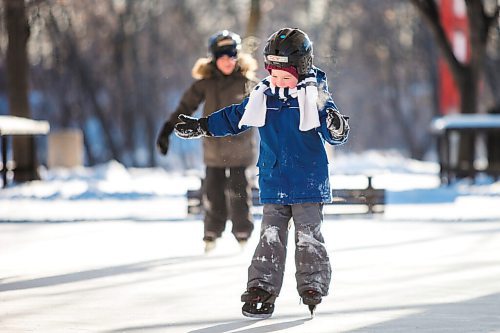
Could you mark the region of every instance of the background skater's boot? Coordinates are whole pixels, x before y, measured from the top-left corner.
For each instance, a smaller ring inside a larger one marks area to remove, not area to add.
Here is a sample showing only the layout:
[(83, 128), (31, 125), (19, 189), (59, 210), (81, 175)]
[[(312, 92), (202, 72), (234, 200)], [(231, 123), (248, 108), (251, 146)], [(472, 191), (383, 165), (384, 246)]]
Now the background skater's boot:
[(247, 243), (250, 236), (251, 235), (247, 232), (237, 232), (236, 234), (235, 232), (235, 237), (242, 249), (244, 248)]
[(205, 253), (208, 253), (214, 249), (216, 245), (216, 238), (211, 236), (206, 236), (203, 238), (205, 245)]
[(311, 313), (311, 316), (314, 316), (314, 314), (317, 304), (320, 304), (322, 300), (322, 296), (319, 292), (312, 290), (307, 290), (303, 292), (302, 292), (301, 296), (303, 305), (304, 304), (309, 306), (308, 307)]
[(274, 310), (274, 303), (276, 298), (277, 297), (262, 289), (253, 287), (243, 293), (241, 297), (241, 301), (245, 303), (242, 308), (242, 314), (247, 317), (263, 319), (271, 317)]

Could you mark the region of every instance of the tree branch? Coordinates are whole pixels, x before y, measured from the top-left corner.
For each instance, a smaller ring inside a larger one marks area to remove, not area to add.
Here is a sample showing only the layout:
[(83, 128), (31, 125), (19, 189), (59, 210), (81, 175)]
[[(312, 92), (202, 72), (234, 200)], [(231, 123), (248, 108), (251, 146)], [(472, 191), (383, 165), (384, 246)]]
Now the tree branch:
[(26, 2), (26, 8), (29, 9), (33, 7), (35, 7), (45, 2), (51, 2), (51, 0), (31, 0)]
[(439, 10), (435, 0), (410, 0), (412, 3), (422, 15), (429, 24), (431, 29), (437, 40), (439, 48), (442, 52), (444, 57), (449, 65), (456, 82), (459, 82), (460, 75), (459, 73), (464, 70), (465, 65), (459, 62), (454, 53), (450, 42), (447, 37), (440, 20)]

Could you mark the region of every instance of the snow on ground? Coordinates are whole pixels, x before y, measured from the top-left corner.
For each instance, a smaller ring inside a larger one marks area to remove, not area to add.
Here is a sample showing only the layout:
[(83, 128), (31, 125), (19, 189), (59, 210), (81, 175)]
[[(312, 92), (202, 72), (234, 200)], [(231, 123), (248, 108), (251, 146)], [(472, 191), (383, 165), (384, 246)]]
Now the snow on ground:
[[(84, 168), (69, 170), (44, 170), (42, 180), (10, 187), (0, 191), (0, 221), (73, 221), (96, 220), (186, 220), (186, 190), (199, 187), (199, 177), (193, 173), (168, 173), (162, 169), (127, 169), (117, 162), (113, 161), (93, 168)], [(387, 205), (382, 218), (388, 220), (437, 220), (441, 221), (478, 220), (500, 220), (500, 183), (486, 177), (479, 178), (475, 183), (465, 180), (449, 186), (440, 186), (437, 164), (406, 159), (395, 153), (368, 152), (360, 155), (353, 154), (335, 157), (331, 171), (332, 175), (331, 182), (333, 188), (362, 188), (367, 186), (366, 174), (372, 176), (374, 187), (387, 189)], [(329, 206), (325, 210), (334, 212), (341, 207)]]

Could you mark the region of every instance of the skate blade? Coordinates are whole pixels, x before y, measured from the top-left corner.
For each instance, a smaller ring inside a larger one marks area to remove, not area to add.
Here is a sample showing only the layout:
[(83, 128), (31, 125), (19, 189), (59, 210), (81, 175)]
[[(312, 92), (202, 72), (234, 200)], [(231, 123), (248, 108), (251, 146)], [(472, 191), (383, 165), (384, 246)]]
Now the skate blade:
[(266, 319), (271, 317), (273, 315), (271, 314), (256, 314), (244, 311), (242, 311), (242, 314), (247, 317), (254, 319)]
[(310, 305), (308, 306), (311, 316), (311, 318), (314, 318), (315, 315), (316, 305)]

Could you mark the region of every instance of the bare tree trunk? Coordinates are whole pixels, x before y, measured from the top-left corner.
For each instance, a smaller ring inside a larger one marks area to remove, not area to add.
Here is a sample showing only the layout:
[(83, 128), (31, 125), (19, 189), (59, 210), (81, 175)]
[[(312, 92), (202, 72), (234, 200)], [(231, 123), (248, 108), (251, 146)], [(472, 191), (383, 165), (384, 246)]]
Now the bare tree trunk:
[(247, 25), (245, 34), (243, 42), (243, 50), (248, 53), (254, 55), (258, 47), (258, 40), (257, 38), (261, 20), (261, 4), (260, 0), (251, 0), (250, 6), (250, 10)]
[[(27, 44), (30, 34), (30, 30), (26, 15), (26, 9), (24, 0), (4, 0), (5, 8), (5, 18), (8, 37), (8, 45), (6, 57), (7, 72), (8, 98), (11, 115), (30, 118), (31, 116), (28, 98), (28, 69)], [(13, 154), (16, 165), (16, 171), (14, 175), (14, 180), (20, 182), (39, 179), (37, 169), (36, 152), (34, 138), (27, 136), (17, 137), (13, 138)]]
[[(494, 107), (500, 108), (500, 57), (495, 59), (491, 57), (486, 56), (485, 61), (485, 78), (488, 83), (493, 96), (494, 102)], [(497, 45), (500, 49), (500, 42), (496, 42), (499, 44)]]
[(124, 162), (130, 165), (136, 166), (134, 150), (135, 152), (136, 131), (134, 129), (136, 126), (136, 117), (135, 113), (139, 112), (138, 105), (139, 107), (138, 98), (134, 88), (135, 82), (130, 63), (129, 57), (133, 58), (134, 49), (136, 44), (135, 32), (132, 32), (132, 36), (126, 33), (125, 29), (126, 23), (132, 20), (133, 12), (133, 2), (127, 2), (125, 8), (122, 12), (117, 13), (118, 17), (117, 31), (113, 41), (114, 63), (117, 78), (116, 83), (117, 87), (115, 96), (115, 102), (121, 114), (120, 123), (121, 131), (123, 134), (123, 148), (125, 155)]
[(260, 26), (261, 15), (261, 11), (260, 0), (251, 0), (249, 17), (246, 29), (245, 37), (253, 36), (257, 36), (258, 31)]
[[(148, 56), (147, 66), (149, 87), (147, 91), (149, 95), (150, 103), (148, 111), (145, 116), (146, 139), (148, 155), (148, 166), (157, 166), (156, 139), (157, 126), (155, 121), (157, 112), (160, 107), (160, 102), (159, 97), (161, 93), (159, 76), (156, 74), (157, 70), (160, 66), (159, 62), (160, 56), (157, 48), (150, 48)], [(149, 39), (152, 45), (157, 45), (161, 42), (159, 30), (159, 22), (158, 17), (151, 15), (150, 22), (150, 28)]]

